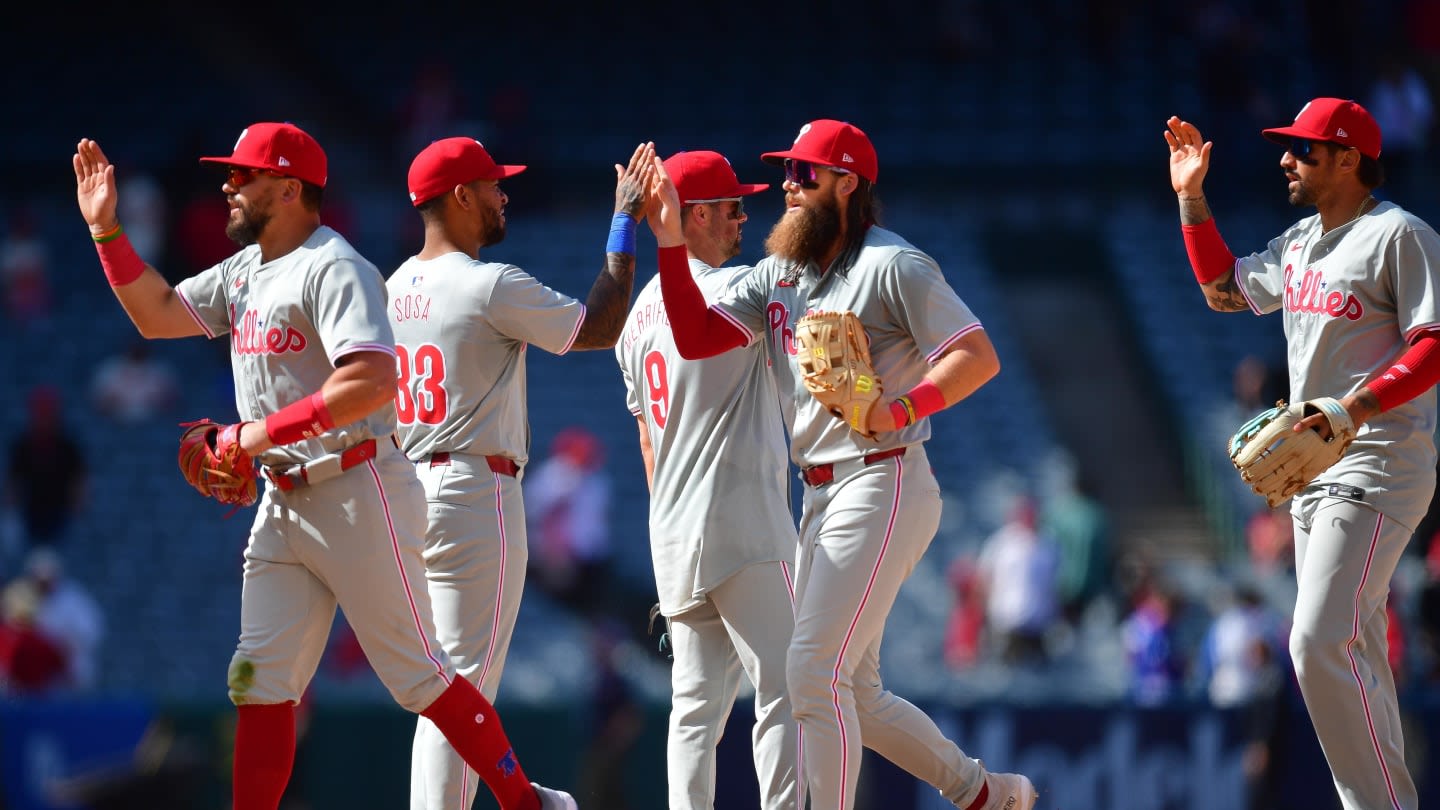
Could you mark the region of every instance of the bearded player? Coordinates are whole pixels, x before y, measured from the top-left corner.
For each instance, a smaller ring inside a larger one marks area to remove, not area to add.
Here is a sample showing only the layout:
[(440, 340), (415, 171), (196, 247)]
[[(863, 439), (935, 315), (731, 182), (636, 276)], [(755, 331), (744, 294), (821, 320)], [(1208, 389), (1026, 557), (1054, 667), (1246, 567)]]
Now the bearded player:
[[(966, 810), (1029, 810), (1037, 796), (1025, 776), (989, 772), (945, 737), (927, 714), (882, 687), (878, 657), (885, 623), (900, 588), (932, 540), (939, 524), (941, 498), (923, 446), (930, 434), (928, 417), (970, 395), (998, 372), (999, 361), (979, 321), (949, 285), (933, 259), (878, 223), (874, 187), (878, 173), (878, 157), (868, 137), (852, 124), (824, 118), (805, 124), (789, 150), (763, 154), (762, 159), (784, 167), (786, 210), (766, 241), (767, 256), (743, 279), (708, 304), (687, 263), (680, 199), (662, 164), (658, 173), (659, 214), (650, 219), (658, 240), (662, 294), (678, 350), (687, 359), (707, 357), (762, 342), (791, 434), (791, 457), (806, 481), (797, 570), (795, 627), (787, 658), (787, 685), (804, 741), (804, 769), (814, 810), (852, 810), (863, 745), (938, 789), (947, 800)], [(864, 436), (830, 413), (806, 389), (797, 365), (794, 335), (797, 321), (809, 311), (855, 312), (868, 332), (874, 368), (888, 391), (906, 392), (892, 402), (870, 410)]]

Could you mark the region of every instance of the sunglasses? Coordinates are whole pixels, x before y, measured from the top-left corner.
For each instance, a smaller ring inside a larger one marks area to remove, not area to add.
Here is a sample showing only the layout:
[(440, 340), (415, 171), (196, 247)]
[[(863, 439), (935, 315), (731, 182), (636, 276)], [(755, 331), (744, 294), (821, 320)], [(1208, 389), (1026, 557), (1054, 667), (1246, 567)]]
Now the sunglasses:
[(819, 164), (808, 161), (786, 158), (784, 162), (785, 180), (789, 183), (794, 183), (802, 188), (812, 190), (820, 187), (817, 178), (817, 169), (825, 169), (837, 174), (850, 174), (850, 171), (836, 167)]
[(738, 220), (745, 216), (744, 203), (742, 198), (734, 197), (728, 197), (726, 198), (718, 198), (686, 201), (684, 205), (713, 204), (728, 202), (732, 202), (736, 204), (732, 210), (725, 214), (725, 218), (729, 220)]
[(264, 174), (277, 177), (284, 177), (279, 173), (271, 170), (232, 166), (227, 169), (226, 180), (227, 184), (238, 190), (252, 182), (259, 175)]
[[(1310, 157), (1317, 143), (1322, 143), (1341, 146), (1328, 141), (1319, 141), (1298, 137), (1291, 137), (1288, 152), (1299, 162), (1314, 166), (1319, 161)], [(1356, 147), (1340, 147), (1348, 150)]]

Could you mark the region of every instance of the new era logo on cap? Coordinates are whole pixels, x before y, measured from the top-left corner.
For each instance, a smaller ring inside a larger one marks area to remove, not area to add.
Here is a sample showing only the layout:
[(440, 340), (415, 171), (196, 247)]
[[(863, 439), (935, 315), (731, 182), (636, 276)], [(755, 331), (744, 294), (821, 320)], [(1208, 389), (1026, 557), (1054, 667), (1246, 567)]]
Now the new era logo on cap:
[(272, 171), (323, 187), (327, 183), (328, 165), (326, 154), (315, 139), (295, 125), (288, 123), (261, 122), (253, 124), (242, 131), (229, 156), (202, 157), (200, 162)]
[(802, 160), (821, 165), (847, 168), (872, 182), (876, 182), (878, 174), (878, 159), (872, 143), (863, 131), (849, 123), (831, 119), (819, 119), (803, 125), (791, 148), (785, 151), (764, 153), (761, 157), (768, 163), (781, 164), (787, 159)]
[(1371, 158), (1379, 158), (1382, 145), (1382, 135), (1379, 125), (1366, 109), (1354, 101), (1329, 97), (1321, 97), (1309, 101), (1296, 116), (1291, 126), (1261, 130), (1264, 137), (1282, 145), (1287, 145), (1290, 138), (1296, 137), (1329, 142), (1357, 149), (1361, 154)]

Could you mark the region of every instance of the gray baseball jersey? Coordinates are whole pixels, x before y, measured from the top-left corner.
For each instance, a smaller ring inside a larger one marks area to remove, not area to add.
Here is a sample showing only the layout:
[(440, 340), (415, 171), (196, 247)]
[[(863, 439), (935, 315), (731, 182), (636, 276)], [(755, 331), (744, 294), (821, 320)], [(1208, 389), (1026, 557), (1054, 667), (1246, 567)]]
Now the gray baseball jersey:
[[(1301, 688), (1312, 717), (1345, 807), (1417, 808), (1416, 789), (1406, 767), (1394, 682), (1386, 657), (1386, 606), (1390, 580), (1406, 545), (1429, 506), (1435, 488), (1437, 392), (1433, 389), (1366, 422), (1342, 459), (1296, 496), (1291, 508), (1296, 530), (1297, 598), (1290, 646)], [(1292, 401), (1351, 394), (1396, 360), (1418, 333), (1440, 328), (1440, 237), (1425, 223), (1392, 203), (1381, 203), (1369, 213), (1323, 234), (1319, 214), (1300, 221), (1270, 242), (1266, 250), (1237, 261), (1234, 276), (1257, 315), (1283, 308)]]
[[(643, 421), (653, 454), (649, 530), (660, 608), (669, 621), (673, 654), (672, 705), (667, 743), (668, 805), (673, 810), (709, 810), (714, 804), (716, 748), (738, 691), (741, 668), (755, 687), (754, 757), (764, 810), (797, 810), (805, 805), (798, 773), (798, 736), (787, 693), (785, 669), (793, 614), (793, 562), (797, 553), (797, 535), (789, 503), (785, 436), (774, 382), (758, 344), (699, 361), (682, 360), (675, 345), (656, 276), (637, 296), (616, 349), (631, 412)], [(691, 271), (702, 291), (712, 298), (754, 271), (748, 267), (714, 268), (692, 257)]]
[[(428, 260), (409, 259), (389, 277), (389, 319), (394, 329), (399, 367), (396, 407), (401, 448), (415, 464), (429, 506), (424, 560), (438, 638), (459, 672), (492, 701), (497, 692), (521, 602), (528, 556), (525, 514), (518, 469), (528, 460), (529, 438), (526, 397), (526, 348), (530, 343), (558, 355), (568, 351), (585, 316), (583, 303), (546, 287), (516, 266), (479, 261), (458, 252)], [(437, 810), (472, 806), (481, 782), (430, 720), (420, 717), (412, 750), (411, 807), (415, 810)]]
[(872, 226), (852, 267), (821, 275), (811, 266), (790, 283), (784, 262), (768, 256), (748, 276), (718, 297), (715, 309), (765, 347), (791, 430), (793, 459), (801, 468), (829, 464), (833, 480), (807, 487), (800, 528), (795, 630), (788, 656), (790, 697), (804, 736), (804, 767), (814, 808), (852, 810), (863, 747), (870, 748), (939, 790), (948, 800), (964, 806), (983, 786), (984, 770), (942, 734), (928, 715), (884, 688), (879, 673), (879, 650), (886, 620), (900, 588), (932, 540), (939, 524), (940, 495), (922, 446), (930, 433), (927, 419), (869, 441), (827, 412), (805, 389), (795, 360), (794, 327), (800, 317), (816, 310), (848, 310), (857, 313), (868, 332), (875, 371), (891, 397), (918, 384), (934, 362), (964, 336), (983, 327), (947, 282), (935, 261), (891, 231)]
[[(421, 555), (424, 529), (423, 501), (414, 470), (393, 441), (394, 411), (387, 405), (359, 422), (260, 455), (261, 463), (281, 470), (377, 438), (375, 456), (329, 478), (287, 492), (267, 486), (256, 516), (245, 556), (240, 639), (229, 673), (230, 697), (236, 703), (274, 704), (299, 701), (325, 649), (337, 603), (345, 612), (379, 678), (402, 706), (418, 713), (447, 689), (455, 669), (435, 638)], [(176, 286), (177, 293), (207, 336), (230, 334), (238, 413), (252, 421), (317, 391), (333, 370), (335, 360), (354, 351), (393, 351), (393, 336), (385, 316), (385, 291), (380, 273), (336, 232), (322, 226), (298, 249), (264, 264), (254, 245)]]

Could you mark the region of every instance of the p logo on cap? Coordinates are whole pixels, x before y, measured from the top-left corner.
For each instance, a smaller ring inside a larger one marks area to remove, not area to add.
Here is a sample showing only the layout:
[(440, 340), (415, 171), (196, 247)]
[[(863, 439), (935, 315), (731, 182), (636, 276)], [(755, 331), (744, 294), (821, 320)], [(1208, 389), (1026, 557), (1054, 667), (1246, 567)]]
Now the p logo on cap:
[(878, 176), (878, 159), (873, 145), (867, 135), (853, 124), (831, 119), (818, 119), (802, 126), (790, 149), (785, 151), (764, 153), (761, 157), (767, 163), (782, 165), (786, 159), (800, 160), (820, 165), (837, 167), (849, 170), (874, 183)]
[(324, 187), (328, 178), (328, 161), (325, 153), (316, 140), (303, 130), (289, 123), (262, 122), (253, 124), (243, 130), (229, 156), (202, 157), (199, 162), (270, 171)]

